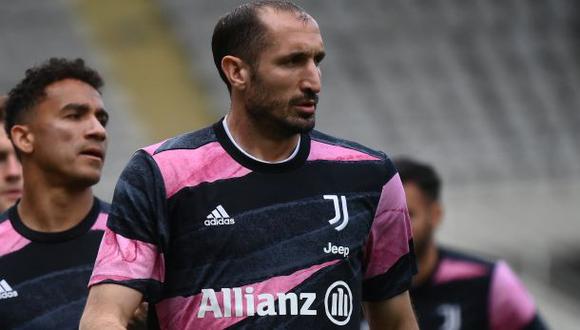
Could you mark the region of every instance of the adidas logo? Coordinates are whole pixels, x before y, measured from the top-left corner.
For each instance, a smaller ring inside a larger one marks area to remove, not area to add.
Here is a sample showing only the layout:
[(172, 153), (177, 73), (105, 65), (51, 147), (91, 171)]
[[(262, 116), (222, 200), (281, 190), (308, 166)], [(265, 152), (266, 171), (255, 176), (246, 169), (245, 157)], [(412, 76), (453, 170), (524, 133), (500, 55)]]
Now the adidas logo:
[(235, 224), (235, 222), (234, 218), (231, 218), (222, 206), (223, 205), (218, 205), (207, 217), (203, 224), (206, 226), (212, 226), (231, 225)]
[(5, 299), (14, 298), (18, 296), (18, 295), (17, 291), (13, 290), (9, 284), (4, 280), (0, 280), (0, 300)]

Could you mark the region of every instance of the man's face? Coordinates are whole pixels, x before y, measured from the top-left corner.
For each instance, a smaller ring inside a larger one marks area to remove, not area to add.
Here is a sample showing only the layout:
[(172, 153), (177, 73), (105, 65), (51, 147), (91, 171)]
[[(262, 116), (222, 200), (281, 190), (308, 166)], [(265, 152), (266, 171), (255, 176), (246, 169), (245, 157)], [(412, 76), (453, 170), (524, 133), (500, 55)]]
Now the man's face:
[(433, 241), (434, 232), (440, 221), (441, 215), (441, 210), (439, 202), (431, 201), (420, 189), (415, 183), (410, 182), (403, 185), (406, 195), (407, 205), (411, 219), (413, 238), (416, 253), (418, 258), (422, 258), (425, 254), (429, 246)]
[(104, 108), (101, 96), (93, 87), (79, 80), (67, 79), (50, 84), (45, 90), (46, 97), (33, 109), (31, 114), (26, 121), (33, 139), (33, 149), (28, 156), (35, 168), (44, 173), (47, 179), (58, 185), (78, 186), (82, 188), (93, 185), (99, 181), (107, 147), (107, 137), (105, 126), (108, 120), (108, 115)]
[(20, 163), (17, 158), (11, 142), (8, 138), (3, 127), (4, 123), (0, 121), (0, 202), (0, 212), (4, 211), (11, 206), (21, 197), (22, 191), (22, 169)]
[(283, 137), (290, 136), (297, 133), (310, 131), (315, 126), (315, 112), (321, 87), (321, 75), (319, 64), (324, 56), (324, 46), (319, 29), (315, 21), (311, 18), (307, 21), (300, 20), (294, 13), (273, 11), (267, 9), (260, 12), (262, 23), (267, 27), (266, 38), (268, 45), (258, 56), (252, 71), (252, 78), (245, 97), (245, 106), (250, 116), (258, 123)]

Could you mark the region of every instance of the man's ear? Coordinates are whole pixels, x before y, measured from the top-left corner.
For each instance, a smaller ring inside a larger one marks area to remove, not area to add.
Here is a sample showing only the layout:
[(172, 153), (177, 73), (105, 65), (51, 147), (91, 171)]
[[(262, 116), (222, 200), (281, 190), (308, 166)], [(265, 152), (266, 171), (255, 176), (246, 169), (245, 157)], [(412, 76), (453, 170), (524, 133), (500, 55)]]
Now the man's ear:
[(32, 153), (34, 149), (33, 143), (34, 141), (34, 136), (27, 125), (14, 125), (10, 131), (11, 135), (11, 139), (16, 149), (22, 153), (27, 154)]
[(222, 57), (221, 66), (223, 71), (233, 89), (244, 90), (251, 78), (251, 74), (249, 66), (240, 58), (229, 55)]

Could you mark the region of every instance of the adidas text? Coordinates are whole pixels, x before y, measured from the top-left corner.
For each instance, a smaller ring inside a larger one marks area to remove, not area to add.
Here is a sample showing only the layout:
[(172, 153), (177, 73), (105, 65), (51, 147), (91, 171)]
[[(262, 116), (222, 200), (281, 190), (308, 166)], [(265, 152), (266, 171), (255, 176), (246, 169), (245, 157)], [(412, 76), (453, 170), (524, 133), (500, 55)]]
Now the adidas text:
[(10, 291), (12, 292), (8, 292), (0, 293), (0, 299), (5, 299), (18, 297), (18, 293), (15, 291)]
[(230, 219), (213, 219), (209, 220), (209, 219), (204, 221), (204, 225), (207, 226), (214, 226), (227, 225), (231, 225), (235, 224), (235, 220), (232, 218)]
[(204, 226), (214, 226), (231, 225), (235, 224), (234, 218), (230, 217), (222, 205), (218, 205), (206, 218), (204, 222)]

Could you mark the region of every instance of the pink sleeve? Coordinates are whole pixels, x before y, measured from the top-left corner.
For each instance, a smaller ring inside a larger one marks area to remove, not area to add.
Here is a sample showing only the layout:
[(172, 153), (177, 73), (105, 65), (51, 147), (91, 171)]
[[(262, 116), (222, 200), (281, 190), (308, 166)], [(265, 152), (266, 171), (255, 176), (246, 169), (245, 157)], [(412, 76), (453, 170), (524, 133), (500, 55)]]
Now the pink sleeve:
[(119, 281), (123, 281), (141, 279), (146, 279), (155, 280), (160, 282), (164, 282), (164, 262), (163, 254), (159, 253), (155, 245), (136, 240), (132, 240), (115, 233), (108, 228), (106, 228), (99, 250), (89, 285), (90, 286), (106, 280)]
[[(365, 279), (370, 278), (387, 273), (396, 262), (402, 257), (410, 253), (409, 242), (412, 238), (409, 214), (407, 208), (403, 187), (398, 173), (384, 185), (370, 233), (366, 248), (367, 269), (365, 275)], [(415, 262), (413, 257), (411, 261)]]
[(491, 329), (498, 330), (520, 329), (528, 324), (534, 317), (536, 310), (533, 300), (523, 284), (505, 262), (499, 261), (495, 267), (492, 278), (489, 303), (489, 316)]

